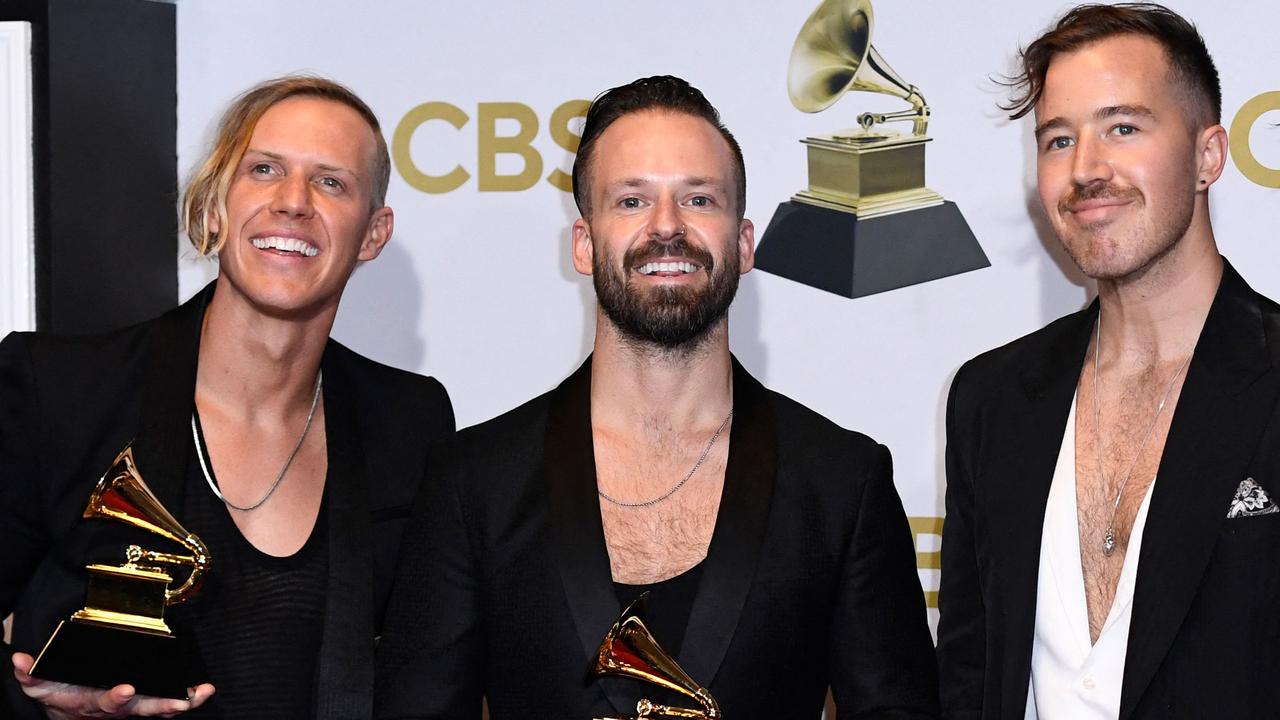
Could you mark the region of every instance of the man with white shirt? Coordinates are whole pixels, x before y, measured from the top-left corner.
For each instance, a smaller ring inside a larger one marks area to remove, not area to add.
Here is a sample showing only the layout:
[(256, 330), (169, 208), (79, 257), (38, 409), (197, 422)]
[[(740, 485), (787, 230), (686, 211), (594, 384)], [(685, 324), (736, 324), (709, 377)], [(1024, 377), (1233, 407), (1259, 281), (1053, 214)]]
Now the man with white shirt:
[(1013, 118), (1034, 112), (1039, 195), (1057, 235), (1081, 271), (1097, 281), (1098, 298), (1090, 307), (964, 364), (954, 380), (947, 410), (947, 517), (943, 541), (938, 646), (944, 718), (1254, 718), (1280, 715), (1280, 509), (1271, 503), (1280, 486), (1280, 422), (1273, 422), (1280, 383), (1280, 306), (1253, 291), (1219, 254), (1210, 222), (1208, 190), (1223, 171), (1227, 149), (1217, 71), (1193, 25), (1158, 4), (1076, 7), (1021, 53), (1022, 72), (1014, 81)]

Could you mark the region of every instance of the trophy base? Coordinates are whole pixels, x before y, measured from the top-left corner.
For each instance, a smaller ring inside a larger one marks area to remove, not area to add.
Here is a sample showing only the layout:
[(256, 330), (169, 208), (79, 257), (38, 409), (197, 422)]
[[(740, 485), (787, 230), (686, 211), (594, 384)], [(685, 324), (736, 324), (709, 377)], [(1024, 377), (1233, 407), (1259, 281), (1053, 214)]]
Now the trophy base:
[(131, 684), (139, 694), (165, 698), (188, 699), (187, 685), (183, 673), (184, 666), (176, 637), (104, 626), (72, 619), (61, 622), (37, 658), (30, 675), (43, 679), (105, 689), (122, 684)]
[(761, 239), (755, 255), (755, 268), (851, 299), (866, 296), (991, 266), (989, 261), (954, 202), (944, 201), (938, 205), (869, 218), (807, 203), (792, 201), (781, 203)]

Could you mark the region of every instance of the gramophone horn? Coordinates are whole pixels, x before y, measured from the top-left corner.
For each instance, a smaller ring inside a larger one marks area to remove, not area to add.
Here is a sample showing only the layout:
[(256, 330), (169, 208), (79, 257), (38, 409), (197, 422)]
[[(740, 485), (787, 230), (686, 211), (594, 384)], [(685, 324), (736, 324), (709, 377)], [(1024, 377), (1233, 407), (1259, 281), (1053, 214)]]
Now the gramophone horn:
[(643, 620), (643, 614), (647, 591), (625, 609), (606, 635), (599, 648), (589, 673), (591, 678), (613, 675), (636, 679), (663, 687), (695, 700), (702, 706), (701, 710), (657, 705), (646, 699), (638, 703), (638, 717), (704, 718), (711, 719), (722, 718), (719, 706), (708, 690), (692, 679), (677, 662), (659, 644), (646, 627)]
[(139, 560), (189, 566), (192, 572), (178, 589), (166, 591), (166, 604), (172, 605), (181, 602), (198, 587), (201, 577), (211, 563), (209, 552), (200, 538), (186, 530), (168, 511), (149, 488), (136, 468), (130, 444), (118, 455), (110, 470), (102, 477), (90, 495), (83, 517), (87, 519), (98, 518), (109, 518), (166, 538), (187, 548), (192, 555), (176, 555), (130, 547), (128, 560), (133, 564)]
[(864, 114), (858, 121), (865, 127), (889, 119), (916, 119), (915, 134), (923, 134), (927, 128), (928, 108), (919, 89), (907, 82), (892, 69), (871, 43), (874, 17), (869, 0), (825, 0), (811, 15), (801, 29), (794, 44), (788, 68), (788, 92), (793, 105), (802, 111), (812, 113), (827, 109), (849, 90), (876, 92), (904, 99), (912, 105), (913, 111), (880, 115)]

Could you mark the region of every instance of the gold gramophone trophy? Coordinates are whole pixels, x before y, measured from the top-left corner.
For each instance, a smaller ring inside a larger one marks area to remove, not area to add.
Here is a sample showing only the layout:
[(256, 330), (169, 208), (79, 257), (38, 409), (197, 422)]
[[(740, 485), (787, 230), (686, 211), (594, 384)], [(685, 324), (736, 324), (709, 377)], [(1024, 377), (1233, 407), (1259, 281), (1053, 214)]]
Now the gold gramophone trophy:
[(643, 619), (643, 610), (648, 593), (646, 592), (628, 606), (609, 630), (601, 644), (589, 672), (589, 678), (617, 675), (639, 680), (669, 689), (695, 700), (701, 705), (701, 709), (658, 705), (645, 698), (637, 703), (637, 714), (632, 716), (611, 716), (594, 720), (639, 720), (645, 718), (686, 718), (715, 719), (723, 717), (718, 704), (707, 689), (695, 682), (669, 654), (665, 652), (645, 626)]
[[(126, 549), (126, 562), (121, 565), (90, 564), (86, 606), (58, 625), (31, 668), (31, 675), (44, 679), (107, 689), (125, 683), (133, 685), (139, 694), (187, 699), (187, 686), (177, 640), (164, 620), (164, 608), (191, 597), (212, 561), (203, 541), (183, 528), (160, 503), (137, 472), (131, 446), (124, 449), (92, 492), (82, 517), (114, 519), (180, 544), (192, 554), (180, 555), (154, 551), (131, 545)], [(190, 573), (177, 589), (168, 589), (173, 579), (165, 567), (190, 567)]]
[[(855, 128), (802, 140), (808, 155), (808, 186), (779, 207), (756, 252), (756, 267), (818, 288), (854, 298), (989, 266), (988, 260), (956, 206), (925, 185), (925, 148), (930, 110), (920, 89), (900, 78), (871, 43), (873, 16), (870, 0), (825, 0), (808, 18), (795, 40), (788, 67), (788, 91), (793, 106), (811, 114), (827, 109), (850, 91), (882, 93), (906, 100), (912, 109), (889, 113), (862, 113)], [(885, 122), (912, 121), (910, 134), (880, 127)]]

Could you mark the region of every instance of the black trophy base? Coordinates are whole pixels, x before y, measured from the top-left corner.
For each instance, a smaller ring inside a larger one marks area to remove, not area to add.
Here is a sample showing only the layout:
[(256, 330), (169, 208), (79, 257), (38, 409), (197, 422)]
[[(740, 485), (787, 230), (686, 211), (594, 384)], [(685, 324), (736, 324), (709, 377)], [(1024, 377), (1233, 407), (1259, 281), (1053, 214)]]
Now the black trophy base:
[(68, 620), (61, 622), (38, 658), (30, 674), (42, 679), (100, 688), (109, 688), (122, 684), (133, 685), (138, 694), (165, 698), (188, 699), (187, 686), (183, 676), (184, 664), (180, 655), (176, 638)]
[(951, 201), (935, 206), (864, 219), (849, 213), (793, 201), (781, 203), (761, 239), (755, 255), (755, 268), (849, 298), (866, 296), (991, 266), (989, 261), (956, 205)]

